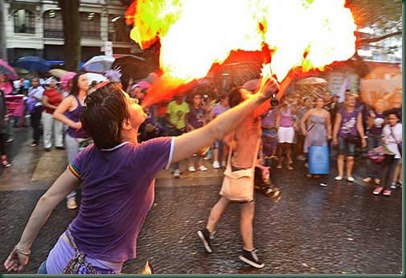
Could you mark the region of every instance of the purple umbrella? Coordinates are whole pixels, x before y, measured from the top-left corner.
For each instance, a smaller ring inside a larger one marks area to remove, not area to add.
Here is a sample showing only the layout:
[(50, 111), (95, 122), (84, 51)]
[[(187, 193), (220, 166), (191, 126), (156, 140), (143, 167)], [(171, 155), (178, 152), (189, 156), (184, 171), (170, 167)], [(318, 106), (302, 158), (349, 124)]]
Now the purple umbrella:
[(18, 76), (16, 72), (13, 67), (12, 67), (5, 61), (1, 59), (0, 60), (0, 73), (3, 74), (7, 75), (8, 79), (13, 80), (14, 80), (18, 79)]

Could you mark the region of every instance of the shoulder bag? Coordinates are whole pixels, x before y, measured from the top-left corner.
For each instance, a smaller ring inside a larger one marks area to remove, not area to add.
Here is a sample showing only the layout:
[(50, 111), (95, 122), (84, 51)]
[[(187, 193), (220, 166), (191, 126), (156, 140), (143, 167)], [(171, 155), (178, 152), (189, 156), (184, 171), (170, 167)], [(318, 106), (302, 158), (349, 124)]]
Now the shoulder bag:
[(247, 202), (251, 202), (254, 198), (254, 174), (257, 157), (259, 146), (260, 141), (258, 140), (254, 155), (254, 157), (251, 168), (234, 171), (232, 171), (231, 164), (231, 150), (228, 157), (226, 169), (224, 175), (222, 186), (220, 191), (220, 195), (232, 201)]

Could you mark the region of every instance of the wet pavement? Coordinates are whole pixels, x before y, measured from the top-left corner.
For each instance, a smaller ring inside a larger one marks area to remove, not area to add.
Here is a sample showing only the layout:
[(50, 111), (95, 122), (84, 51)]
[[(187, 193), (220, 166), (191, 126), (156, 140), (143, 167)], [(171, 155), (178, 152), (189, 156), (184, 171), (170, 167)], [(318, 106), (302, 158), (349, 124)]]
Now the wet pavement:
[[(282, 190), (282, 198), (277, 204), (259, 194), (256, 195), (256, 209), (254, 223), (254, 242), (265, 264), (265, 268), (259, 270), (248, 267), (238, 259), (241, 246), (239, 231), (239, 205), (231, 205), (218, 226), (213, 245), (214, 253), (206, 254), (196, 235), (196, 231), (204, 226), (211, 208), (217, 200), (221, 182), (221, 170), (211, 169), (204, 173), (187, 173), (184, 162), (184, 173), (180, 179), (173, 179), (169, 170), (160, 173), (157, 182), (155, 204), (148, 216), (138, 242), (138, 259), (127, 261), (122, 273), (136, 273), (148, 259), (158, 274), (402, 274), (402, 189), (396, 189), (390, 197), (372, 195), (373, 186), (362, 183), (365, 160), (358, 156), (354, 175), (356, 183), (333, 181), (336, 171), (333, 159), (331, 173), (327, 179), (327, 187), (319, 187), (319, 181), (306, 178), (306, 170), (301, 161), (296, 161), (294, 172), (285, 169), (274, 171), (274, 180)], [(15, 141), (7, 146), (13, 167), (0, 170), (0, 258), (2, 263), (17, 242), (26, 222), (38, 199), (66, 167), (66, 156), (64, 151), (54, 150), (46, 152), (40, 147), (30, 147), (30, 130), (26, 128), (15, 129)], [(30, 263), (24, 273), (34, 273), (67, 225), (76, 216), (76, 211), (68, 210), (62, 202), (55, 210), (34, 243)], [(0, 273), (6, 273), (1, 263)]]

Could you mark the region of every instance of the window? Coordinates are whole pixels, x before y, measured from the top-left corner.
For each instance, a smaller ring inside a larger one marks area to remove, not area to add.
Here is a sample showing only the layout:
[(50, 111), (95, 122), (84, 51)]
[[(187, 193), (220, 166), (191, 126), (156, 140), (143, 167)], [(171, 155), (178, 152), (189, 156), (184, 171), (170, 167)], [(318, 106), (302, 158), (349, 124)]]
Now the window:
[(108, 20), (108, 27), (109, 25), (108, 34), (108, 39), (109, 41), (122, 42), (130, 42), (130, 27), (125, 25), (124, 15), (116, 15), (110, 14)]
[(34, 13), (28, 10), (21, 9), (14, 12), (14, 32), (17, 33), (25, 33), (34, 34), (35, 32), (35, 17)]
[(44, 12), (43, 18), (44, 30), (44, 38), (63, 38), (63, 25), (61, 12), (57, 10), (49, 10)]
[(92, 38), (100, 38), (100, 23), (101, 19), (100, 14), (92, 12), (81, 12), (80, 15), (80, 23), (82, 35), (83, 37)]

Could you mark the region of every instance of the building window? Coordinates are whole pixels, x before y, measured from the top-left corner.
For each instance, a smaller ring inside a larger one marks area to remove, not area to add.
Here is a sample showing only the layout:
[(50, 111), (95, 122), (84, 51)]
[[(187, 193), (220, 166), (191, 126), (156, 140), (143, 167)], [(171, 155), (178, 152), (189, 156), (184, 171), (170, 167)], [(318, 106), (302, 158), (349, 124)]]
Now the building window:
[(35, 32), (35, 17), (34, 13), (28, 10), (21, 9), (14, 12), (14, 32), (17, 33), (25, 33), (34, 34)]
[(108, 20), (108, 27), (109, 25), (108, 34), (108, 39), (109, 41), (118, 42), (130, 42), (130, 27), (125, 25), (124, 15), (116, 15), (110, 14)]
[(81, 31), (82, 37), (89, 38), (100, 38), (100, 29), (101, 29), (100, 25), (101, 19), (100, 14), (92, 12), (81, 12), (80, 15), (80, 21)]
[(49, 10), (44, 12), (43, 17), (44, 34), (44, 38), (58, 38), (63, 39), (63, 25), (61, 12), (58, 10)]

